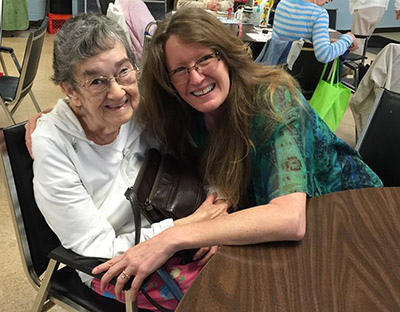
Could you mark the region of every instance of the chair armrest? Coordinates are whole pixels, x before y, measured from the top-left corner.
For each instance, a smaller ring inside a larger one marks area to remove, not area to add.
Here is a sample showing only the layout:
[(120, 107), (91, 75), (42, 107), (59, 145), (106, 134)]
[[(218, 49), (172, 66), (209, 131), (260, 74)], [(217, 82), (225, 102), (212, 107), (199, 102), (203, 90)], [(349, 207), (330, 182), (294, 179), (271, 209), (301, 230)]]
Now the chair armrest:
[(13, 48), (10, 47), (0, 46), (0, 53), (4, 52), (10, 54), (11, 57), (19, 73), (21, 73), (22, 68), (21, 67), (15, 54)]
[(359, 64), (357, 64), (357, 63), (350, 60), (346, 60), (343, 62), (343, 66), (344, 65), (350, 68), (350, 69), (355, 70), (359, 68)]
[(6, 53), (13, 54), (14, 52), (13, 48), (10, 47), (0, 46), (0, 52), (4, 52)]
[[(96, 278), (100, 278), (105, 274), (103, 273), (96, 275), (92, 274), (92, 269), (97, 266), (109, 260), (110, 259), (98, 257), (88, 257), (82, 256), (60, 245), (49, 253), (48, 257), (66, 265), (76, 270), (80, 271)], [(132, 276), (124, 286), (124, 290), (129, 290), (134, 277)], [(116, 285), (117, 276), (110, 281), (110, 284)]]
[(363, 39), (369, 38), (371, 36), (367, 35), (353, 34), (356, 38)]
[[(48, 257), (66, 265), (76, 270), (80, 271), (96, 278), (101, 278), (106, 272), (96, 275), (92, 274), (92, 269), (97, 266), (109, 260), (110, 259), (98, 257), (88, 257), (82, 256), (70, 250), (66, 249), (60, 245), (49, 253)], [(183, 294), (173, 279), (166, 271), (163, 267), (162, 267), (157, 270), (157, 272), (178, 302), (183, 298)], [(140, 289), (142, 292), (150, 302), (161, 310), (162, 310), (157, 303), (153, 301), (151, 297), (140, 286)], [(131, 286), (134, 276), (131, 276), (124, 286), (123, 291), (130, 290)], [(115, 276), (109, 283), (115, 285), (117, 280), (118, 276)]]

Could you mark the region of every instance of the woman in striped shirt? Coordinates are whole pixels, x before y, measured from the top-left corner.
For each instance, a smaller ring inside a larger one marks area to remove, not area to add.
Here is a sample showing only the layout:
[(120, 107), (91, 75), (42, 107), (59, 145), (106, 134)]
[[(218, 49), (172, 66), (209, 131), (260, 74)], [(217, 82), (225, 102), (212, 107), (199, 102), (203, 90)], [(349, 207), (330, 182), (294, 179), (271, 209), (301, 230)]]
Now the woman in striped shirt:
[(357, 40), (351, 32), (342, 35), (338, 40), (331, 42), (328, 29), (329, 21), (329, 17), (327, 11), (321, 6), (328, 2), (327, 0), (282, 0), (277, 6), (274, 19), (272, 38), (287, 41), (294, 41), (302, 38), (313, 43), (316, 59), (323, 63), (329, 62), (342, 55), (348, 50), (352, 51), (356, 49), (358, 45)]

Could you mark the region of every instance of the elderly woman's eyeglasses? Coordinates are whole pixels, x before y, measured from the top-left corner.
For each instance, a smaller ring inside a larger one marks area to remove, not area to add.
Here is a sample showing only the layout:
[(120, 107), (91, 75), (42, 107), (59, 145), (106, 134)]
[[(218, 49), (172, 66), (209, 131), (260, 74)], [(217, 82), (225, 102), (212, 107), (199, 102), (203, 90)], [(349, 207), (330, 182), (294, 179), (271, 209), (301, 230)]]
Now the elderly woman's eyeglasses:
[(82, 84), (80, 86), (88, 90), (91, 94), (95, 95), (101, 93), (109, 88), (111, 80), (115, 79), (118, 84), (122, 86), (126, 86), (135, 83), (137, 79), (138, 68), (135, 64), (135, 68), (126, 68), (122, 69), (118, 75), (111, 77), (99, 76), (92, 79), (87, 80)]
[(214, 70), (219, 60), (221, 59), (220, 52), (217, 51), (211, 54), (206, 55), (198, 59), (193, 66), (189, 67), (183, 67), (183, 66), (171, 71), (168, 73), (171, 81), (174, 85), (189, 82), (190, 72), (194, 68), (200, 75), (208, 71), (210, 72)]

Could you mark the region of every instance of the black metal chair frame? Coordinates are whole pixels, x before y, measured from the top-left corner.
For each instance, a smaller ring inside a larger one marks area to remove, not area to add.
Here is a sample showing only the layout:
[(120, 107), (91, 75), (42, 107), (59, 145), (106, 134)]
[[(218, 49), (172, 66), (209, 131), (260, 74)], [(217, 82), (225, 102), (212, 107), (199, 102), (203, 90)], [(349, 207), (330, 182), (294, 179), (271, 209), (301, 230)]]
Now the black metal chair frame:
[[(30, 32), (27, 40), (22, 67), (19, 63), (12, 48), (3, 46), (0, 46), (0, 52), (1, 56), (0, 60), (5, 74), (0, 79), (0, 104), (3, 108), (7, 117), (12, 124), (16, 123), (13, 117), (14, 114), (27, 94), (29, 95), (38, 113), (41, 111), (40, 107), (32, 91), (32, 87), (37, 71), (40, 59), (44, 38), (47, 29), (48, 19), (46, 16), (38, 29)], [(4, 52), (10, 55), (19, 73), (19, 77), (9, 76), (2, 55)]]
[(365, 67), (365, 61), (367, 58), (366, 54), (368, 43), (370, 36), (362, 35), (355, 35), (356, 38), (365, 40), (364, 44), (363, 49), (362, 55), (351, 53), (350, 52), (346, 59), (343, 63), (343, 65), (349, 68), (354, 72), (353, 78), (350, 82), (346, 79), (342, 79), (342, 83), (347, 87), (354, 93), (358, 87), (361, 79), (362, 79), (361, 74), (361, 67)]

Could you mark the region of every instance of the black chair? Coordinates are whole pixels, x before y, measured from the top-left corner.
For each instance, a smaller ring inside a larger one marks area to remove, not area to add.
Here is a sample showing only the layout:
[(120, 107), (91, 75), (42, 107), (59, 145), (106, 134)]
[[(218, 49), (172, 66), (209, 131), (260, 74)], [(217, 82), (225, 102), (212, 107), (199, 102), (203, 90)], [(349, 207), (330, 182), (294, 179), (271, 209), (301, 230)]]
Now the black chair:
[(19, 73), (19, 77), (9, 76), (5, 67), (2, 61), (3, 69), (6, 74), (0, 77), (0, 104), (3, 108), (7, 117), (12, 124), (16, 124), (13, 115), (28, 92), (37, 111), (40, 112), (41, 110), (35, 98), (31, 89), (37, 72), (46, 30), (48, 23), (48, 19), (46, 16), (38, 29), (31, 31), (27, 40), (22, 67), (19, 63), (12, 48), (8, 47), (0, 46), (0, 53), (6, 53), (10, 55)]
[(346, 59), (343, 63), (344, 66), (349, 68), (353, 73), (353, 78), (349, 79), (345, 77), (342, 79), (342, 83), (347, 87), (352, 90), (353, 94), (357, 89), (358, 85), (365, 74), (367, 70), (369, 65), (365, 65), (365, 61), (367, 58), (366, 54), (368, 43), (370, 36), (362, 35), (355, 35), (356, 38), (364, 42), (362, 54), (349, 53)]
[[(19, 124), (0, 130), (0, 145), (2, 162), (4, 169), (6, 184), (8, 188), (11, 212), (26, 274), (31, 284), (38, 289), (38, 294), (33, 305), (32, 311), (46, 311), (51, 307), (57, 304), (68, 310), (103, 312), (133, 311), (132, 303), (125, 305), (115, 300), (100, 296), (82, 283), (75, 269), (89, 274), (92, 268), (101, 263), (102, 259), (82, 257), (62, 247), (59, 240), (49, 227), (44, 219), (35, 202), (32, 182), (33, 176), (32, 161), (25, 145), (25, 131), (24, 124)], [(130, 298), (130, 291), (126, 289), (125, 294), (126, 298)], [(60, 269), (60, 263), (67, 264)]]
[(400, 186), (400, 94), (383, 88), (378, 94), (367, 121), (362, 131), (355, 148), (361, 155), (364, 161), (369, 165), (371, 169), (375, 171), (382, 181), (385, 186)]
[[(292, 68), (292, 70), (286, 69), (299, 83), (303, 94), (306, 99), (310, 100), (317, 86), (321, 76), (325, 64), (318, 61), (315, 56), (313, 47), (311, 43), (305, 42), (302, 49)], [(326, 71), (329, 73), (329, 70)]]

